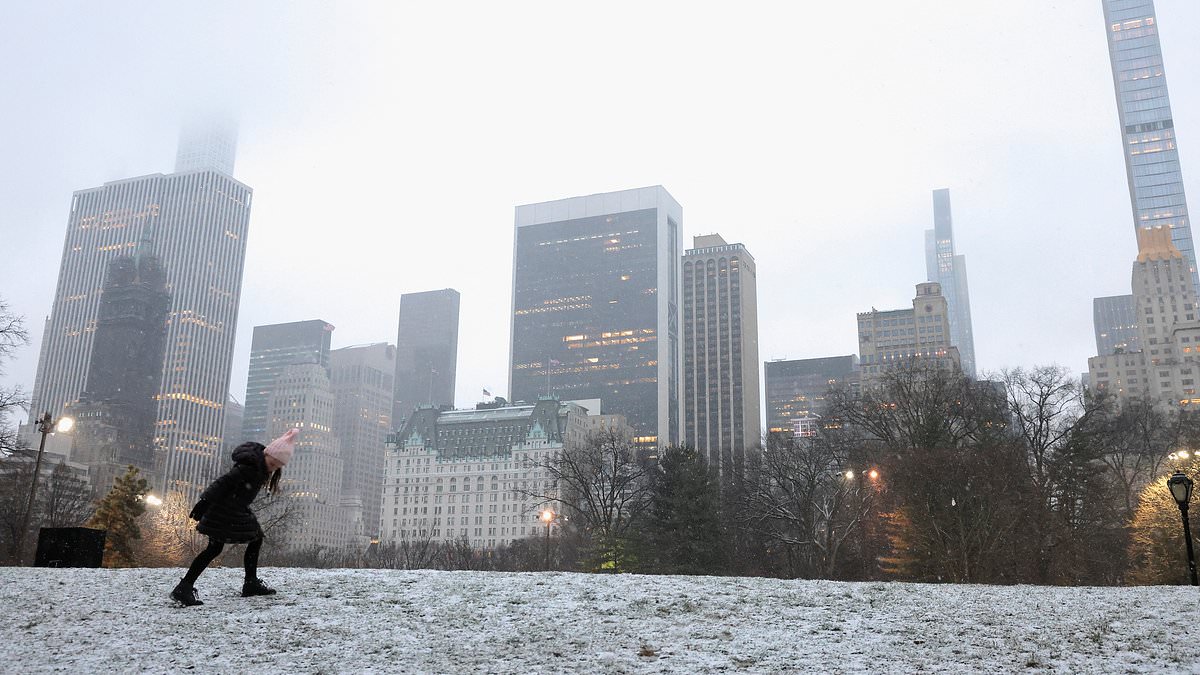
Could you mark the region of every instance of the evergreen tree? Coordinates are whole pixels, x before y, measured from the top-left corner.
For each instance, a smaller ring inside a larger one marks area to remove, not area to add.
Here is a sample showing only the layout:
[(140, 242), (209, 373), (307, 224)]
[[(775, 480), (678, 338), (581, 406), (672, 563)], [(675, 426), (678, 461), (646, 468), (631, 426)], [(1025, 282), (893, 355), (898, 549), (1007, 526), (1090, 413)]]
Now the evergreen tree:
[(659, 469), (654, 475), (651, 487), (651, 504), (643, 531), (643, 553), (640, 557), (640, 567), (647, 572), (671, 574), (720, 574), (726, 571), (728, 559), (720, 509), (720, 485), (715, 472), (693, 447), (668, 447), (660, 457)]
[(89, 527), (107, 530), (104, 559), (105, 567), (130, 567), (136, 564), (132, 543), (142, 537), (136, 520), (147, 510), (144, 499), (149, 490), (148, 482), (140, 476), (139, 469), (129, 465), (125, 474), (115, 479), (113, 488), (98, 504), (96, 512), (88, 523)]

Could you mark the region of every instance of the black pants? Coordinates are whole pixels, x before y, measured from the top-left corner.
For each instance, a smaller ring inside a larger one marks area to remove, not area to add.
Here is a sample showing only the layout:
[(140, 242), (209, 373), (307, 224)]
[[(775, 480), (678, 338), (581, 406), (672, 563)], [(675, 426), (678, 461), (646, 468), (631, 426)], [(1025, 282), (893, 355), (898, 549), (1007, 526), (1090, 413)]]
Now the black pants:
[[(207, 567), (223, 550), (224, 543), (210, 538), (208, 547), (197, 555), (183, 580), (188, 585), (192, 585)], [(263, 540), (259, 538), (248, 543), (244, 555), (245, 580), (250, 581), (257, 578), (257, 567), (259, 554)]]

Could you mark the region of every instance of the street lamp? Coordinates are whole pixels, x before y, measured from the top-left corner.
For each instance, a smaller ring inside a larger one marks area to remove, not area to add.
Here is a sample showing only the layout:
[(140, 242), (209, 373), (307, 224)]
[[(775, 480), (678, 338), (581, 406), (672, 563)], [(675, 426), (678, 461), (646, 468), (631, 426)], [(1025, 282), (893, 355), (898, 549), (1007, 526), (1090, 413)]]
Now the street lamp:
[(1168, 487), (1180, 510), (1183, 524), (1191, 583), (1194, 587), (1200, 584), (1197, 579), (1197, 573), (1192, 544), (1188, 515), (1188, 508), (1194, 482), (1182, 472), (1176, 471), (1168, 481)]
[(55, 431), (68, 432), (73, 428), (74, 419), (69, 417), (62, 417), (54, 421), (49, 412), (45, 412), (42, 417), (35, 420), (35, 425), (41, 437), (33, 471), (27, 504), (23, 515), (21, 527), (17, 533), (14, 557), (16, 563), (20, 561), (23, 553), (24, 539), (29, 526), (34, 502), (41, 464), (44, 452), (47, 436)]
[(162, 505), (163, 500), (157, 496), (153, 494), (147, 494), (144, 499), (147, 504), (151, 506), (157, 507)]
[(541, 512), (541, 518), (545, 524), (546, 528), (546, 532), (544, 552), (545, 558), (545, 569), (550, 570), (550, 538), (551, 524), (554, 519), (556, 514), (551, 509), (546, 509)]

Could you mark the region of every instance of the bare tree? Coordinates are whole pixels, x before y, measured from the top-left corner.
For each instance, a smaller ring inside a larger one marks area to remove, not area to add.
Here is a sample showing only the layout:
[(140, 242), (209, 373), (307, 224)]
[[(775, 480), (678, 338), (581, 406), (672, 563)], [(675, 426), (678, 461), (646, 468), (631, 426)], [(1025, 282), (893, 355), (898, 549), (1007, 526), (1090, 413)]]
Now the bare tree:
[(580, 444), (565, 444), (560, 453), (532, 463), (532, 467), (544, 470), (549, 479), (545, 483), (519, 488), (518, 492), (536, 499), (539, 506), (560, 503), (575, 526), (585, 531), (591, 538), (598, 560), (597, 565), (604, 569), (621, 569), (624, 548), (630, 529), (650, 504), (650, 470), (646, 462), (639, 458), (637, 449), (627, 437), (613, 430), (603, 430), (589, 434)]
[(874, 509), (883, 484), (879, 477), (864, 465), (851, 463), (848, 451), (826, 435), (812, 438), (797, 438), (784, 441), (769, 440), (760, 461), (750, 472), (740, 514), (744, 523), (769, 541), (786, 547), (793, 562), (792, 575), (810, 578), (833, 578), (839, 562), (842, 547)]
[[(0, 385), (0, 457), (8, 456), (21, 449), (15, 423), (11, 418), (15, 415), (28, 409), (29, 402), (26, 394), (19, 386), (5, 387)], [(0, 297), (0, 375), (4, 375), (4, 364), (18, 348), (29, 343), (28, 333), (24, 326), (23, 318), (13, 313), (7, 303)]]

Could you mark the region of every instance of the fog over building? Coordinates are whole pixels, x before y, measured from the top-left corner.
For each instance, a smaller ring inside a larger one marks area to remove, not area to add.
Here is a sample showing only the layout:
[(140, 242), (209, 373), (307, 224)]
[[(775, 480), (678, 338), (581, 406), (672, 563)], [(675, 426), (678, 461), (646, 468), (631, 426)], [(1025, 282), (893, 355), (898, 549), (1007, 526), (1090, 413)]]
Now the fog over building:
[(352, 499), (360, 501), (366, 536), (378, 536), (386, 438), (392, 431), (392, 418), (396, 348), (391, 344), (377, 343), (338, 349), (330, 352), (330, 376), (334, 399), (333, 431), (340, 447), (343, 462), (342, 489), (343, 500)]
[[(83, 394), (99, 321), (105, 269), (114, 257), (154, 255), (160, 260), (171, 301), (167, 316), (162, 376), (156, 392), (155, 489), (179, 489), (190, 492), (203, 488), (225, 458), (222, 449), (224, 407), (228, 393), (252, 194), (250, 188), (231, 177), (232, 156), (221, 171), (206, 167), (169, 174), (156, 174), (116, 181), (73, 193), (54, 303), (46, 322), (32, 397), (33, 416), (47, 411), (56, 416)], [(189, 136), (181, 136), (179, 167), (192, 166), (182, 159), (194, 153)]]
[(956, 372), (961, 372), (959, 352), (951, 343), (948, 304), (937, 282), (926, 282), (917, 285), (912, 308), (882, 311), (875, 309), (857, 314), (861, 379), (864, 386), (895, 368), (923, 364)]
[(455, 289), (447, 289), (402, 294), (401, 298), (397, 334), (394, 385), (393, 425), (400, 427), (417, 406), (453, 407), (456, 381), (460, 303), (460, 294)]
[(976, 368), (973, 332), (965, 256), (956, 254), (953, 235), (953, 225), (949, 189), (941, 189), (933, 191), (934, 228), (925, 231), (927, 281), (938, 282), (947, 303), (950, 328), (950, 342), (958, 349), (963, 372), (973, 380), (976, 376)]
[(760, 417), (756, 265), (753, 257), (741, 243), (729, 244), (718, 234), (694, 237), (694, 247), (684, 253), (682, 264), (684, 442), (702, 453), (723, 478), (734, 474), (743, 466), (746, 452), (759, 446), (761, 429)]
[(1200, 287), (1175, 131), (1159, 37), (1158, 24), (1153, 0), (1102, 0), (1107, 36), (1135, 232), (1143, 228), (1163, 226), (1169, 228), (1172, 242), (1187, 262), (1194, 289)]
[(321, 319), (257, 326), (253, 330), (241, 434), (242, 440), (268, 443), (269, 411), (269, 399), (276, 379), (286, 366), (297, 364), (317, 364), (329, 372), (331, 335), (335, 327)]
[(551, 392), (565, 399), (602, 398), (606, 413), (624, 415), (637, 434), (637, 442), (646, 448), (681, 443), (682, 393), (680, 389), (682, 354), (679, 331), (682, 208), (662, 186), (654, 186), (517, 206), (515, 221), (509, 396), (516, 401), (531, 401)]

